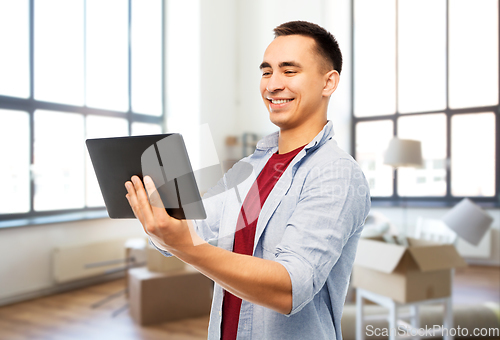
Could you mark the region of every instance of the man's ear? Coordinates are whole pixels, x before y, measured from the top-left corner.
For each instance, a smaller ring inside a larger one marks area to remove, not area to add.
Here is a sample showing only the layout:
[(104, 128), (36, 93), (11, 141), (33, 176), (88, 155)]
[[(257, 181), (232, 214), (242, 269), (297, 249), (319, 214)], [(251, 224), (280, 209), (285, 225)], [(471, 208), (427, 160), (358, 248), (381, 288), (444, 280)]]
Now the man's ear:
[(336, 89), (338, 85), (340, 80), (340, 76), (337, 70), (332, 70), (325, 74), (325, 85), (323, 91), (323, 96), (330, 97)]

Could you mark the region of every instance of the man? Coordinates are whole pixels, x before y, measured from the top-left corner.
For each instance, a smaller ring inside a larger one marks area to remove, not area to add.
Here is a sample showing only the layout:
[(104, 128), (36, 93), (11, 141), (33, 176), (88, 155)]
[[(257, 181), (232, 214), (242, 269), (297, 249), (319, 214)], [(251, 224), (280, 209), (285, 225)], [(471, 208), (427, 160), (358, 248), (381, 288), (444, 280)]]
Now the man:
[(311, 23), (297, 21), (283, 24), (274, 29), (275, 38), (267, 48), (261, 65), (262, 77), (260, 90), (272, 122), (279, 127), (279, 132), (266, 137), (258, 143), (254, 154), (239, 162), (251, 165), (257, 179), (243, 182), (237, 190), (231, 189), (237, 181), (241, 167), (235, 166), (203, 197), (208, 219), (194, 222), (173, 219), (162, 209), (153, 184), (149, 177), (144, 178), (145, 189), (137, 175), (127, 185), (129, 203), (155, 246), (167, 256), (174, 255), (216, 282), (209, 329), (209, 339), (341, 339), (341, 315), (357, 245), (370, 205), (368, 186), (358, 164), (335, 144), (331, 122), (327, 121), (328, 102), (339, 82), (342, 58), (335, 38), (323, 28)]

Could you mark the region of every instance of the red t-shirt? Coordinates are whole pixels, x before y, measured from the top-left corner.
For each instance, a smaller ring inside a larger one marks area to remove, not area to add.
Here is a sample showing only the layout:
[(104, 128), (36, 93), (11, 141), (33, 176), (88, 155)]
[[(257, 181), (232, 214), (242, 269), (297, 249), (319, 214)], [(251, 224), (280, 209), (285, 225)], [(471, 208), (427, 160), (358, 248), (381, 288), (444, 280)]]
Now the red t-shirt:
[[(305, 145), (285, 154), (273, 154), (266, 164), (251, 188), (246, 197), (240, 212), (237, 223), (233, 249), (233, 252), (248, 255), (253, 255), (253, 248), (257, 222), (261, 209), (269, 194), (287, 167), (293, 159), (304, 147)], [(225, 290), (224, 293), (222, 310), (221, 333), (221, 340), (235, 340), (237, 335), (239, 316), (242, 300)]]

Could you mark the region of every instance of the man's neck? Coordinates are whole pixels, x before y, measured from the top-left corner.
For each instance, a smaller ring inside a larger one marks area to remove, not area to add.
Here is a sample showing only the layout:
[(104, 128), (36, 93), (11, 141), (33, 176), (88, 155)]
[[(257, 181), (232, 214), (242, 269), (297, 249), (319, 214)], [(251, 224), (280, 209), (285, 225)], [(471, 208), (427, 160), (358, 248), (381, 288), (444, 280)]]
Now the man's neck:
[(287, 153), (296, 149), (311, 142), (318, 134), (324, 127), (327, 122), (326, 118), (322, 121), (316, 121), (301, 125), (295, 128), (287, 129), (280, 129), (278, 144), (278, 150), (279, 154)]

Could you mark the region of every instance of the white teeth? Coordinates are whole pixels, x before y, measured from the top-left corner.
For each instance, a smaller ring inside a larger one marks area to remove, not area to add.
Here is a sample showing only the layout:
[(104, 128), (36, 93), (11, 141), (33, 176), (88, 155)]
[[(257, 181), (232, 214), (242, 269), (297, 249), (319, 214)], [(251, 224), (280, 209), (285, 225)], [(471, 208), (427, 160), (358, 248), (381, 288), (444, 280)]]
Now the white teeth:
[(272, 103), (275, 104), (280, 104), (288, 102), (292, 100), (293, 99), (279, 100), (272, 100), (271, 98)]

